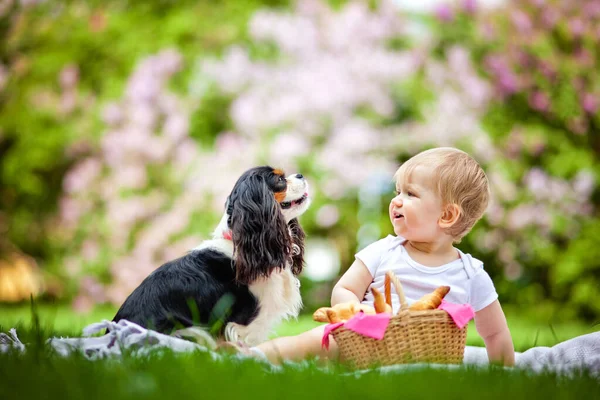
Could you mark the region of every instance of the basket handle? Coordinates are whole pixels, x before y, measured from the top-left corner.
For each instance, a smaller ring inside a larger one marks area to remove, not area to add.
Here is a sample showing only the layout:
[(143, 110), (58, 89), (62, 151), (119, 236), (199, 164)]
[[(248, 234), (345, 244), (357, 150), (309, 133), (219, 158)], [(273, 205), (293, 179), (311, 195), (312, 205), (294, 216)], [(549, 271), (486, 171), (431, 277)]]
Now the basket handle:
[(408, 309), (408, 305), (406, 299), (403, 289), (403, 288), (399, 280), (395, 274), (391, 271), (387, 271), (386, 276), (386, 280), (389, 280), (393, 284), (399, 297), (400, 301), (401, 308), (400, 308), (399, 312)]

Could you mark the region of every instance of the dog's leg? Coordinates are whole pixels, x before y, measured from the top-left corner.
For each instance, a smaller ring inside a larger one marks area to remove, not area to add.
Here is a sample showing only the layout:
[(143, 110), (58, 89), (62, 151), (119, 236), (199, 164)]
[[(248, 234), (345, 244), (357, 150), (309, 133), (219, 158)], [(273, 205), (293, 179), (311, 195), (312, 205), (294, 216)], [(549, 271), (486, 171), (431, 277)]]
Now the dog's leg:
[(240, 337), (239, 328), (242, 327), (238, 324), (233, 322), (229, 322), (226, 326), (224, 332), (224, 336), (226, 341), (231, 342), (236, 342), (240, 341)]
[(189, 340), (206, 347), (207, 348), (213, 350), (218, 346), (215, 340), (206, 330), (201, 327), (197, 326), (193, 326), (182, 329), (176, 331), (171, 334), (171, 336), (177, 337), (182, 339)]

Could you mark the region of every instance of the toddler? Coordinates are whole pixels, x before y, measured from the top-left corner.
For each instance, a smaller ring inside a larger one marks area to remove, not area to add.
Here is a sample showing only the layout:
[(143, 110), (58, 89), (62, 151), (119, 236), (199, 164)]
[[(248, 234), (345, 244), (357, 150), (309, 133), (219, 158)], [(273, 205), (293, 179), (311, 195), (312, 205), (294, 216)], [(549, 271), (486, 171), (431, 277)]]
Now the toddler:
[[(490, 362), (511, 366), (514, 364), (514, 347), (504, 314), (492, 281), (483, 268), (482, 262), (452, 246), (463, 238), (483, 215), (489, 201), (489, 187), (486, 175), (477, 162), (465, 152), (452, 148), (434, 148), (418, 154), (403, 164), (395, 174), (396, 194), (389, 205), (389, 216), (396, 236), (389, 236), (370, 245), (356, 254), (354, 262), (332, 290), (331, 304), (353, 302), (373, 305), (372, 286), (383, 292), (384, 278), (387, 271), (392, 270), (401, 281), (409, 304), (442, 285), (450, 286), (451, 290), (445, 298), (449, 303), (470, 304), (475, 312), (475, 326), (484, 341)], [(277, 338), (252, 348), (253, 353), (263, 355), (271, 362), (277, 363), (283, 360), (301, 360), (311, 356), (326, 358), (336, 357), (338, 353), (336, 343), (332, 340), (328, 350), (321, 347), (324, 325), (296, 336)], [(400, 307), (398, 296), (393, 293), (393, 308), (396, 313)]]

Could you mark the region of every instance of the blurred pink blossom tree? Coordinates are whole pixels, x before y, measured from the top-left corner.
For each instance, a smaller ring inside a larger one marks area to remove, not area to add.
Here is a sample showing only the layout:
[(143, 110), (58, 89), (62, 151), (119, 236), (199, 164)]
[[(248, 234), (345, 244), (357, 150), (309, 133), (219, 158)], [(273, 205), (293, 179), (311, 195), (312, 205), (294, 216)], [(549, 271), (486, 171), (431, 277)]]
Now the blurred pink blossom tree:
[[(512, 156), (543, 152), (545, 143), (515, 129), (504, 148), (499, 148), (481, 122), (498, 94), (498, 87), (480, 76), (467, 48), (455, 45), (446, 48), (442, 59), (433, 56), (435, 42), (427, 37), (410, 37), (405, 21), (391, 1), (382, 1), (374, 8), (361, 1), (350, 1), (336, 12), (318, 0), (301, 0), (291, 12), (259, 11), (249, 23), (251, 46), (232, 46), (221, 59), (201, 59), (190, 81), (200, 89), (184, 98), (167, 90), (169, 78), (182, 66), (178, 53), (168, 50), (142, 61), (131, 77), (123, 100), (105, 108), (104, 118), (107, 128), (98, 153), (74, 166), (64, 181), (65, 194), (61, 216), (66, 238), (73, 241), (73, 257), (66, 263), (71, 274), (87, 275), (75, 304), (82, 306), (105, 300), (117, 304), (160, 263), (193, 247), (213, 226), (198, 227), (194, 220), (216, 222), (226, 196), (240, 172), (253, 165), (265, 163), (308, 175), (316, 202), (304, 220), (309, 228), (324, 234), (337, 230), (352, 238), (358, 218), (356, 205), (359, 189), (379, 175), (390, 177), (390, 193), (381, 193), (385, 202), (391, 197), (391, 178), (399, 163), (414, 153), (431, 146), (457, 146), (470, 152), (484, 165), (492, 186), (492, 200), (486, 217), (464, 242), (497, 260), (508, 280), (520, 279), (528, 259), (548, 260), (541, 252), (557, 238), (557, 223), (563, 236), (577, 230), (594, 209), (589, 199), (596, 185), (593, 174), (583, 170), (570, 179), (557, 177), (542, 168), (514, 172)], [(190, 137), (189, 114), (208, 100), (203, 88), (211, 87), (232, 101), (224, 111), (231, 120), (231, 129), (218, 133), (213, 148), (204, 148)], [(511, 91), (514, 79), (503, 67), (505, 60), (489, 58), (487, 67), (503, 72), (497, 83)], [(266, 59), (254, 56), (253, 48), (275, 46), (277, 55)], [(90, 276), (108, 265), (110, 269), (101, 286)], [(532, 108), (546, 108), (544, 97), (532, 97)], [(527, 30), (526, 21), (517, 14), (515, 23)], [(445, 21), (456, 16), (447, 11), (437, 16)], [(468, 1), (464, 8), (470, 15), (477, 9)], [(389, 227), (383, 214), (380, 225)]]

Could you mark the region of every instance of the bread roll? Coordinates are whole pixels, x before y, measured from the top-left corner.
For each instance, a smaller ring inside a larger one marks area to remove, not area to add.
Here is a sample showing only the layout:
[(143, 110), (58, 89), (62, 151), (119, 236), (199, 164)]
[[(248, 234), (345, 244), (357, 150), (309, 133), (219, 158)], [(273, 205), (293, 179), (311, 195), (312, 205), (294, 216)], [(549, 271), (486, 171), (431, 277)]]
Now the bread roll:
[(442, 300), (447, 294), (450, 290), (450, 286), (440, 286), (431, 293), (425, 295), (420, 299), (411, 305), (409, 306), (409, 310), (416, 311), (428, 310), (435, 309), (441, 304)]

